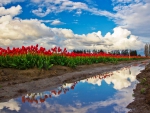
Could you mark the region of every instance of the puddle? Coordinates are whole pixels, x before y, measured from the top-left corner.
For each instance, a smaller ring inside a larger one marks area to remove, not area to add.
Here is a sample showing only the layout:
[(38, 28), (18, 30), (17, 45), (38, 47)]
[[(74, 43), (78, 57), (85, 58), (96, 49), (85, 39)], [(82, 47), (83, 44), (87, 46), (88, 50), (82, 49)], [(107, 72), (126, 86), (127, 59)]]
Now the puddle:
[(0, 113), (125, 113), (129, 111), (130, 110), (125, 107), (134, 100), (133, 94), (133, 90), (138, 82), (136, 79), (136, 74), (137, 76), (140, 72), (140, 71), (144, 69), (146, 64), (136, 64), (131, 66), (122, 68), (119, 70), (107, 73), (101, 74), (82, 80), (72, 83), (66, 83), (50, 91), (46, 91), (37, 93), (33, 93), (24, 95), (24, 96), (9, 100), (8, 102), (4, 102), (0, 103)]

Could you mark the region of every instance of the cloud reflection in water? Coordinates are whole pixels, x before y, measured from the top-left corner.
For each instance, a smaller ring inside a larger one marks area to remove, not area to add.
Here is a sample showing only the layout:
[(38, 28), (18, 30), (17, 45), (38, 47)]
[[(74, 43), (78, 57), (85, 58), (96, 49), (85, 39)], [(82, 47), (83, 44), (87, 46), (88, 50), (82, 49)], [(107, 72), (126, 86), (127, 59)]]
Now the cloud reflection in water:
[[(129, 110), (125, 108), (129, 103), (133, 101), (133, 95), (132, 97), (133, 89), (136, 85), (137, 81), (136, 79), (136, 75), (140, 73), (140, 70), (142, 70), (145, 68), (143, 64), (138, 64), (140, 65), (134, 65), (127, 67), (123, 68), (119, 70), (94, 76), (78, 82), (70, 83), (63, 84), (63, 85), (50, 91), (47, 91), (39, 93), (31, 93), (26, 95), (22, 97), (22, 100), (21, 111), (19, 107), (16, 111), (20, 111), (20, 113), (29, 113), (27, 112), (34, 113), (42, 113), (40, 112), (47, 113), (51, 112), (66, 113), (88, 113), (93, 112), (97, 113), (101, 112), (106, 113), (110, 112), (113, 113), (125, 113)], [(109, 90), (110, 86), (116, 91), (113, 93), (107, 94), (104, 91), (102, 95), (107, 96), (106, 100), (100, 98), (101, 94), (97, 91), (102, 90), (99, 88), (103, 87), (107, 89), (105, 90)], [(87, 93), (88, 92), (88, 91), (84, 91), (87, 92), (83, 95), (82, 91), (89, 89), (90, 94)], [(83, 101), (82, 98), (86, 98), (86, 93), (88, 96), (87, 101)], [(91, 91), (96, 90), (97, 94), (96, 93)], [(104, 87), (104, 83), (108, 85)], [(90, 89), (92, 87), (94, 87), (94, 89)], [(24, 106), (28, 104), (28, 107)], [(98, 100), (93, 100), (96, 98)], [(1, 109), (5, 108), (3, 106)], [(0, 103), (0, 105), (4, 105), (2, 104)], [(15, 109), (11, 109), (9, 110), (13, 110)], [(103, 111), (105, 108), (105, 112)]]

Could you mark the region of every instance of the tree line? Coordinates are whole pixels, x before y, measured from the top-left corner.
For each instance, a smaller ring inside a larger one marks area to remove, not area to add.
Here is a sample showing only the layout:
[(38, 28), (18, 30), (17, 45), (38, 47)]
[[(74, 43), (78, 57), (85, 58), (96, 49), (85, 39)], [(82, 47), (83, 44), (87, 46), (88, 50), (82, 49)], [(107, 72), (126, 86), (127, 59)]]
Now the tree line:
[[(127, 50), (115, 50), (108, 52), (109, 54), (116, 55), (129, 55), (130, 53), (130, 56), (137, 56), (137, 51), (135, 50), (129, 50), (125, 49)], [(78, 53), (103, 53), (106, 51), (101, 50), (103, 49), (99, 50), (93, 49), (95, 50), (74, 50), (71, 52)]]

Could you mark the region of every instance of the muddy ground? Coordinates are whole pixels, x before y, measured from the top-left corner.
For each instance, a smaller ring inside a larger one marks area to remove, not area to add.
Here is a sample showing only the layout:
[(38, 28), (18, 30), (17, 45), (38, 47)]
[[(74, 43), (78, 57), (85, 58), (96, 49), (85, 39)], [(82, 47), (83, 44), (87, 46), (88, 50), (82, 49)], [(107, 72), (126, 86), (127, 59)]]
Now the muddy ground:
[(137, 79), (139, 82), (136, 87), (137, 88), (133, 90), (134, 92), (133, 96), (135, 97), (134, 101), (127, 106), (127, 108), (131, 109), (132, 110), (128, 113), (150, 113), (150, 64), (148, 64), (145, 69), (146, 70), (144, 70), (139, 74), (137, 75)]
[[(50, 90), (61, 85), (62, 84), (68, 82), (72, 82), (87, 78), (88, 77), (93, 76), (98, 74), (102, 74), (102, 73), (116, 70), (126, 66), (129, 66), (133, 64), (144, 62), (150, 62), (150, 60), (143, 60), (139, 61), (129, 61), (119, 62), (118, 64), (104, 63), (106, 64), (103, 63), (88, 65), (77, 66), (75, 69), (63, 66), (54, 66), (49, 70), (41, 70), (34, 68), (35, 69), (22, 70), (3, 68), (0, 69), (0, 102), (8, 101), (9, 99), (17, 97), (27, 93), (39, 92), (47, 90)], [(141, 94), (143, 95), (139, 98), (144, 98), (142, 97), (147, 95), (146, 94)], [(132, 104), (131, 103), (129, 107), (132, 108)], [(149, 71), (147, 69), (147, 71), (145, 73)], [(136, 93), (135, 96), (136, 98)]]

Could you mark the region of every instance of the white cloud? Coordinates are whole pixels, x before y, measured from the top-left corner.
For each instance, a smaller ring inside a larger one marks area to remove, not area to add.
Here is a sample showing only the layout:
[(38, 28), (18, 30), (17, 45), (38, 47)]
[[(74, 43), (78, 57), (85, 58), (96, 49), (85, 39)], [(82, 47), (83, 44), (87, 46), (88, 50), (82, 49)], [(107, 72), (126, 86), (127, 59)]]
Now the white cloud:
[(83, 11), (79, 10), (75, 13), (80, 16), (82, 13), (82, 12)]
[[(116, 11), (116, 14), (113, 15), (115, 15), (114, 17), (116, 18), (113, 18), (114, 20), (118, 25), (128, 29), (132, 31), (132, 33), (142, 37), (149, 37), (150, 35), (149, 30), (150, 32), (150, 22), (149, 24), (150, 16), (150, 12), (149, 14), (150, 6), (150, 2), (149, 2), (146, 0), (126, 0), (128, 1), (122, 0), (114, 0), (114, 3), (118, 3), (117, 4), (116, 6), (115, 4), (114, 11)], [(127, 2), (128, 2), (128, 5), (126, 5), (122, 4), (122, 1)]]
[(67, 29), (57, 28), (52, 28), (52, 30), (57, 37), (62, 38), (74, 38), (75, 37), (73, 31), (71, 29)]
[[(35, 43), (41, 44), (45, 44), (42, 46), (46, 46), (48, 48), (52, 47), (51, 45), (55, 46), (66, 47), (69, 49), (105, 49), (125, 49), (129, 48), (136, 49), (141, 49), (143, 45), (143, 43), (138, 40), (136, 36), (132, 35), (131, 36), (126, 34), (127, 33), (123, 33), (127, 29), (118, 28), (114, 28), (116, 29), (113, 34), (107, 33), (104, 37), (102, 36), (100, 31), (87, 34), (77, 35), (79, 34), (74, 34), (72, 30), (68, 29), (54, 28), (50, 28), (46, 26), (44, 24), (37, 20), (32, 19), (30, 20), (20, 20), (16, 19), (16, 20), (9, 21), (9, 23), (4, 23), (6, 22), (1, 23), (0, 33), (0, 37), (2, 45), (5, 46), (15, 46), (15, 42), (16, 43), (20, 41), (23, 42), (18, 44), (21, 44), (17, 46), (25, 45), (27, 45), (22, 43), (28, 42), (28, 45), (33, 44), (37, 44)], [(120, 29), (124, 30), (121, 32), (122, 35), (117, 34), (118, 31), (120, 34)], [(107, 45), (110, 45), (109, 48), (108, 47), (106, 48)], [(130, 36), (129, 39), (126, 37)], [(32, 40), (31, 42), (29, 41)]]
[(0, 6), (1, 6), (11, 3), (19, 2), (23, 2), (25, 0), (0, 0)]
[(33, 13), (36, 15), (40, 17), (43, 17), (49, 14), (51, 11), (52, 10), (48, 9), (45, 11), (44, 12), (42, 8), (39, 8), (35, 10), (32, 10), (32, 14)]
[[(39, 5), (37, 6), (42, 8), (40, 9), (46, 8), (50, 8), (52, 14), (53, 13), (58, 13), (64, 11), (69, 11), (69, 12), (74, 10), (78, 16), (79, 15), (82, 14), (83, 11), (86, 11), (95, 15), (101, 16), (105, 16), (113, 20), (117, 25), (122, 27), (123, 28), (127, 29), (132, 32), (132, 34), (139, 36), (139, 39), (143, 41), (144, 42), (148, 42), (148, 38), (150, 35), (150, 24), (149, 22), (150, 18), (150, 14), (149, 12), (150, 8), (150, 4), (149, 0), (112, 0), (114, 8), (113, 9), (114, 12), (113, 13), (105, 10), (101, 10), (92, 6), (88, 6), (86, 3), (80, 2), (75, 2), (68, 0), (55, 0), (57, 1), (47, 0), (46, 1), (40, 0), (32, 0), (35, 2), (39, 4), (43, 3), (43, 5)], [(121, 40), (120, 43), (127, 42), (125, 40), (122, 42)], [(89, 3), (90, 3), (90, 0), (85, 0)], [(147, 40), (142, 40), (145, 38)], [(46, 16), (45, 13), (44, 16)]]
[(11, 8), (7, 9), (4, 7), (0, 7), (0, 17), (3, 16), (7, 15), (14, 16), (15, 16), (21, 13), (21, 9), (22, 9), (20, 5), (16, 6), (17, 7), (13, 6)]
[(4, 108), (9, 108), (7, 109), (14, 111), (12, 110), (16, 110), (18, 112), (20, 110), (20, 106), (18, 102), (17, 102), (13, 99), (9, 100), (8, 102), (4, 102), (0, 103), (0, 110), (2, 110)]
[(91, 0), (83, 0), (86, 2), (91, 5), (96, 5), (95, 1)]
[(59, 25), (64, 24), (66, 23), (59, 21), (61, 20), (55, 19), (57, 20), (53, 20), (51, 24), (52, 25)]
[(22, 40), (31, 39), (29, 40), (34, 39), (36, 39), (48, 36), (50, 37), (54, 35), (53, 34), (50, 29), (51, 28), (49, 28), (37, 20), (36, 19), (24, 20), (19, 19), (15, 19), (11, 21), (8, 22), (10, 23), (6, 23), (4, 22), (0, 24), (1, 26), (0, 30), (1, 36), (0, 34), (0, 39), (6, 39), (15, 40), (13, 39), (17, 40), (20, 39), (20, 40), (24, 39)]
[(106, 50), (111, 49), (126, 49), (130, 48), (135, 49), (139, 49), (143, 48), (143, 44), (141, 41), (140, 42), (136, 36), (132, 35), (130, 31), (126, 29), (119, 27), (114, 28), (114, 33), (108, 33), (104, 36), (101, 35), (101, 31), (84, 34), (78, 35), (80, 34), (75, 34), (71, 29), (53, 28), (51, 28), (45, 25), (44, 22), (49, 22), (53, 25), (63, 24), (64, 23), (57, 19), (55, 20), (47, 20), (27, 19), (23, 20), (16, 17), (14, 19), (14, 16), (18, 15), (21, 11), (21, 6), (15, 6), (17, 7), (12, 7), (8, 9), (2, 8), (2, 13), (0, 13), (0, 38), (1, 42), (0, 42), (3, 47), (8, 46), (16, 46), (29, 45), (38, 43), (38, 44), (47, 48), (50, 48), (54, 46), (66, 47), (69, 49), (102, 49)]
[(0, 19), (0, 23), (1, 23), (5, 22), (6, 23), (12, 20), (12, 16), (8, 15), (4, 16), (1, 16)]
[[(43, 15), (41, 16), (45, 16), (49, 14), (50, 13), (59, 13), (65, 11), (70, 11), (68, 12), (75, 11), (76, 11), (77, 16), (78, 15), (82, 14), (82, 11), (86, 11), (96, 15), (107, 16), (113, 16), (113, 14), (112, 14), (107, 11), (103, 11), (93, 7), (89, 7), (86, 3), (80, 2), (74, 2), (70, 0), (54, 0), (56, 1), (50, 0), (30, 0), (33, 2), (37, 4), (38, 7), (39, 8), (32, 11), (35, 15), (39, 16)], [(45, 13), (44, 8), (48, 9), (52, 12), (46, 13)]]
[(124, 4), (125, 3), (130, 3), (138, 0), (112, 0), (112, 2)]
[[(107, 10), (102, 10), (86, 4), (87, 3), (79, 2), (74, 2), (70, 0), (55, 0), (57, 1), (49, 0), (32, 0), (32, 2), (37, 3), (38, 8), (42, 9), (41, 10), (40, 12), (44, 14), (40, 14), (44, 16), (45, 16), (49, 14), (50, 13), (59, 13), (65, 11), (69, 11), (67, 12), (74, 11), (79, 15), (82, 14), (83, 11), (86, 11), (95, 15), (101, 16), (105, 16), (113, 20), (117, 25), (132, 31), (133, 34), (142, 37), (149, 37), (150, 33), (149, 34), (150, 28), (150, 24), (149, 22), (150, 18), (150, 14), (149, 12), (150, 8), (150, 4), (149, 0), (112, 0), (114, 8), (113, 7), (113, 12), (105, 11)], [(48, 13), (45, 13), (46, 12), (42, 10), (46, 8), (52, 11)], [(88, 3), (92, 0), (86, 0)], [(35, 13), (37, 16), (41, 16), (40, 15)]]

